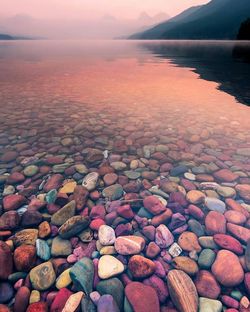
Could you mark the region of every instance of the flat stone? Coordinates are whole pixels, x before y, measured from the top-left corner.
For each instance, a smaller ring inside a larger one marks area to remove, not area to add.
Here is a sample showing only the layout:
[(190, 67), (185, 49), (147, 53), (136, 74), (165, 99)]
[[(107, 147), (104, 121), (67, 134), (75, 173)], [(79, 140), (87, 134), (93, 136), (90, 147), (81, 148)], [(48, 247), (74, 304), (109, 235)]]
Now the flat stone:
[(160, 306), (158, 297), (156, 292), (154, 288), (150, 286), (148, 286), (138, 282), (131, 282), (126, 286), (125, 290), (125, 294), (128, 301), (132, 307), (133, 311), (138, 312), (160, 312)]
[(186, 231), (181, 234), (178, 240), (178, 243), (181, 248), (186, 251), (190, 251), (188, 252), (195, 250), (196, 252), (200, 252), (201, 250), (201, 248), (199, 244), (197, 236), (194, 233)]
[(222, 213), (223, 215), (226, 209), (226, 206), (224, 202), (216, 198), (210, 197), (206, 197), (204, 203), (205, 201), (205, 205), (209, 210), (214, 211), (216, 211)]
[(221, 290), (220, 286), (211, 272), (204, 270), (200, 270), (197, 274), (194, 282), (198, 293), (200, 297), (206, 297), (212, 299), (217, 299), (219, 296), (221, 292)]
[(36, 242), (36, 252), (38, 257), (45, 261), (47, 261), (49, 260), (51, 255), (50, 248), (46, 241), (45, 240), (37, 239)]
[(109, 226), (105, 225), (101, 225), (98, 231), (98, 236), (100, 243), (104, 246), (112, 245), (116, 242), (115, 241), (116, 238), (114, 229)]
[(210, 269), (212, 265), (213, 264), (216, 257), (216, 253), (211, 249), (203, 249), (199, 255), (198, 262), (199, 267), (202, 269)]
[(51, 252), (52, 256), (56, 257), (61, 256), (66, 256), (70, 255), (72, 251), (72, 247), (70, 241), (68, 240), (62, 239), (62, 238), (58, 236), (54, 238), (52, 242)]
[(207, 298), (201, 297), (199, 299), (199, 307), (200, 311), (209, 312), (221, 312), (222, 310), (222, 303), (220, 301)]
[(154, 195), (150, 196), (147, 196), (147, 197), (143, 199), (143, 204), (146, 210), (147, 209), (151, 214), (156, 215), (157, 215), (165, 211), (166, 209), (166, 208), (159, 199)]
[(97, 312), (120, 312), (120, 309), (118, 307), (116, 302), (112, 296), (107, 294), (108, 295), (103, 295), (99, 300), (97, 306)]
[(142, 256), (138, 255), (135, 255), (131, 257), (128, 264), (128, 267), (133, 277), (137, 279), (145, 278), (150, 276), (154, 273), (156, 268), (155, 263), (151, 260)]
[(86, 257), (85, 257), (80, 260), (74, 264), (70, 271), (70, 276), (77, 290), (83, 290), (88, 296), (93, 290), (94, 270), (94, 266), (92, 260)]
[(244, 272), (239, 260), (239, 259), (235, 254), (230, 251), (226, 250), (220, 250), (217, 255), (216, 259), (212, 266), (212, 272), (213, 274), (219, 282), (221, 284), (224, 286), (229, 287), (237, 286), (238, 285), (243, 281), (244, 277)]
[(144, 249), (145, 245), (145, 241), (142, 237), (136, 236), (131, 236), (122, 236), (117, 238), (115, 242), (115, 248), (117, 252), (118, 253), (122, 255), (131, 255), (138, 254)]
[(38, 230), (36, 229), (24, 229), (26, 230), (22, 230), (16, 233), (13, 238), (13, 241), (16, 246), (19, 246), (23, 244), (30, 245), (31, 245), (35, 246), (37, 237), (38, 237)]
[(62, 239), (68, 239), (76, 235), (81, 232), (89, 226), (90, 222), (90, 221), (89, 217), (79, 216), (74, 216), (70, 218), (60, 227), (58, 232)]
[(36, 290), (43, 291), (49, 289), (54, 283), (56, 279), (56, 276), (52, 265), (51, 262), (45, 262), (37, 266), (30, 271), (30, 280), (34, 289)]
[(29, 165), (31, 166), (27, 166), (23, 171), (24, 175), (28, 177), (31, 177), (35, 175), (39, 172), (39, 167), (35, 165)]
[(161, 248), (166, 248), (172, 245), (174, 241), (174, 238), (172, 234), (168, 228), (168, 227), (163, 224), (161, 224), (156, 228), (155, 241), (157, 245)]
[(105, 190), (102, 191), (102, 195), (110, 200), (116, 200), (120, 199), (123, 195), (123, 187), (119, 184), (116, 184), (109, 186), (103, 189)]
[(83, 186), (89, 191), (91, 191), (95, 189), (97, 184), (97, 182), (99, 178), (99, 174), (96, 172), (92, 172), (88, 174), (84, 177), (84, 178), (82, 182), (82, 186)]
[(55, 225), (60, 226), (64, 224), (67, 220), (75, 215), (75, 212), (76, 204), (74, 200), (67, 204), (55, 213), (53, 215), (51, 219), (51, 223)]
[(70, 273), (71, 268), (70, 268), (68, 269), (67, 269), (60, 274), (56, 280), (56, 288), (59, 289), (65, 288), (69, 286), (72, 282), (71, 278), (69, 273)]
[(198, 296), (196, 288), (193, 282), (189, 276), (184, 272), (180, 270), (171, 270), (168, 274), (167, 276), (167, 280), (170, 296), (173, 302), (177, 308), (179, 312), (197, 312), (198, 310)]
[(24, 196), (17, 194), (14, 194), (6, 196), (3, 199), (3, 207), (5, 211), (16, 210), (26, 203), (26, 198)]
[(75, 188), (77, 184), (75, 181), (70, 181), (65, 184), (63, 186), (59, 191), (61, 193), (65, 194), (69, 194), (73, 193)]
[(79, 306), (84, 295), (84, 292), (80, 291), (71, 295), (70, 296), (67, 301), (62, 311), (63, 312), (75, 312)]
[(99, 259), (98, 266), (98, 276), (103, 279), (107, 279), (120, 274), (125, 270), (123, 263), (114, 257), (110, 255), (104, 255)]
[(189, 275), (193, 276), (194, 275), (198, 272), (199, 269), (195, 261), (189, 258), (190, 257), (182, 256), (178, 256), (173, 259), (172, 263), (175, 269), (181, 270), (188, 274)]

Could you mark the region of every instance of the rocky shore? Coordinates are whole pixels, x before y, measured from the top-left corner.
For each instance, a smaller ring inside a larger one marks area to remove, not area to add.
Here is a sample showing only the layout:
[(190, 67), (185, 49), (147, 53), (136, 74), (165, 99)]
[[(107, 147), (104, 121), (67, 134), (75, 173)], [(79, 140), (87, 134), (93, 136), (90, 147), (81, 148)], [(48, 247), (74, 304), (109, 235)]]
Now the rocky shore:
[[(30, 121), (34, 127), (26, 126), (26, 119), (18, 119), (19, 112), (12, 112), (19, 128), (13, 127), (7, 131), (8, 120), (1, 125), (0, 183), (2, 192), (0, 226), (0, 312), (31, 312), (72, 312), (77, 311), (124, 312), (197, 312), (245, 312), (250, 311), (249, 295), (250, 291), (250, 146), (246, 144), (249, 134), (238, 134), (237, 141), (232, 139), (235, 127), (234, 123), (224, 133), (223, 126), (202, 128), (197, 126), (183, 132), (162, 126), (157, 129), (130, 117), (130, 123), (113, 124), (107, 116), (99, 114), (99, 121), (89, 118), (86, 123), (76, 122), (73, 128), (56, 127), (51, 120), (38, 131), (40, 121), (34, 116)], [(40, 112), (40, 118), (50, 113)]]

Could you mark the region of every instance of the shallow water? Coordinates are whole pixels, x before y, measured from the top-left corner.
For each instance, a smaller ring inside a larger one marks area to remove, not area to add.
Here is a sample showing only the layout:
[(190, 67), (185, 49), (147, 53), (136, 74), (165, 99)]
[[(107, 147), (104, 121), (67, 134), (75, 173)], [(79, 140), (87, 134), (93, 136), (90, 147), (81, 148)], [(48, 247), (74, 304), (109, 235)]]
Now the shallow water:
[[(206, 236), (222, 233), (235, 237), (241, 242), (236, 258), (228, 259), (239, 269), (231, 274), (223, 264), (212, 272), (223, 287), (215, 297), (231, 294), (231, 290), (240, 290), (240, 296), (247, 296), (250, 292), (250, 273), (245, 274), (245, 287), (243, 283), (244, 272), (250, 271), (249, 246), (248, 255), (244, 255), (247, 242), (250, 237), (250, 189), (250, 81), (249, 44), (232, 42), (171, 41), (167, 42), (127, 41), (14, 41), (0, 43), (0, 189), (2, 202), (0, 222), (0, 237), (10, 245), (13, 239), (15, 249), (20, 242), (17, 234), (24, 228), (31, 228), (33, 232), (43, 220), (49, 220), (49, 234), (41, 237), (47, 243), (50, 251), (51, 239), (58, 236), (58, 224), (51, 222), (50, 216), (73, 199), (80, 202), (75, 214), (90, 217), (90, 227), (94, 232), (89, 243), (71, 235), (68, 253), (55, 255), (66, 259), (61, 272), (83, 257), (101, 258), (96, 248), (98, 224), (106, 223), (114, 228), (118, 237), (129, 234), (143, 235), (147, 245), (150, 241), (144, 232), (144, 227), (152, 223), (159, 233), (158, 243), (160, 252), (151, 258), (162, 266), (163, 274), (159, 270), (153, 276), (165, 282), (169, 268), (178, 267), (178, 263), (173, 264), (168, 248), (174, 241), (182, 246), (185, 259), (197, 261), (201, 247), (191, 250), (179, 238), (180, 234), (190, 235), (190, 231)], [(94, 171), (99, 173), (99, 179), (89, 193), (82, 189), (79, 196), (68, 182), (81, 184), (86, 174)], [(184, 308), (169, 299), (165, 283), (159, 297), (161, 306)], [(0, 302), (12, 305), (15, 292), (7, 281), (0, 289), (8, 287)], [(155, 206), (146, 208), (147, 204), (143, 199), (150, 200), (151, 194), (160, 194), (160, 202)], [(47, 300), (47, 291), (55, 290), (54, 279), (49, 286), (42, 289), (42, 300), (50, 302), (55, 293)], [(157, 297), (149, 305), (150, 311), (159, 311), (159, 303)], [(116, 256), (124, 265), (132, 261), (129, 255), (122, 256)], [(128, 281), (127, 270), (124, 275), (119, 277), (125, 287)], [(219, 249), (231, 249), (222, 245), (211, 252), (215, 258)], [(193, 280), (199, 269), (192, 263), (195, 272), (188, 272)], [(37, 260), (26, 271), (41, 262), (37, 246)], [(163, 222), (171, 231), (170, 235), (165, 228), (157, 228)], [(30, 282), (19, 282), (16, 287), (25, 284), (31, 289)], [(232, 210), (232, 215), (226, 217), (225, 209)], [(133, 290), (128, 299), (133, 306)], [(70, 189), (62, 195), (64, 184)], [(5, 215), (16, 209), (19, 216), (13, 214)], [(194, 245), (201, 244), (205, 248), (196, 236)], [(218, 210), (212, 218), (210, 210)], [(124, 208), (123, 203), (128, 203), (132, 206)], [(247, 305), (247, 298), (240, 303)], [(106, 190), (111, 184), (115, 188)], [(0, 270), (0, 277), (6, 273)], [(18, 193), (21, 197), (11, 196)], [(117, 215), (118, 205), (121, 210)], [(224, 281), (229, 276), (230, 281)]]

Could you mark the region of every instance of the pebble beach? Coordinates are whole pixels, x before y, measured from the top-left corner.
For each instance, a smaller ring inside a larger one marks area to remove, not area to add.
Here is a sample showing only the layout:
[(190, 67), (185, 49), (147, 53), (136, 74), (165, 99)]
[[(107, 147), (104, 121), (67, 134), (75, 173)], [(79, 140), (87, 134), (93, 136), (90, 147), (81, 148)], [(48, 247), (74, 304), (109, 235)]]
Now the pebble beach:
[[(6, 76), (11, 83), (0, 82), (0, 312), (212, 312), (250, 312), (250, 129), (249, 108), (233, 101), (232, 97), (220, 92), (209, 82), (197, 81), (197, 89), (211, 88), (211, 104), (207, 95), (186, 102), (172, 103), (171, 95), (165, 104), (166, 80), (159, 75), (162, 69), (160, 65), (144, 64), (144, 70), (133, 60), (121, 59), (110, 65), (108, 60), (94, 75), (91, 66), (80, 72), (62, 75), (57, 66), (47, 79), (43, 74), (49, 64), (28, 63), (25, 75), (18, 69)], [(149, 69), (159, 88), (153, 93), (149, 81), (134, 85)], [(122, 73), (107, 78), (108, 66), (125, 67)], [(118, 84), (122, 75), (127, 77), (126, 84)], [(112, 100), (108, 99), (113, 87), (117, 89)], [(1, 64), (5, 73), (9, 72), (8, 65)], [(184, 72), (184, 76), (190, 74), (193, 80), (196, 74)], [(85, 73), (89, 78), (88, 83), (84, 81)], [(201, 99), (205, 105), (199, 105)]]

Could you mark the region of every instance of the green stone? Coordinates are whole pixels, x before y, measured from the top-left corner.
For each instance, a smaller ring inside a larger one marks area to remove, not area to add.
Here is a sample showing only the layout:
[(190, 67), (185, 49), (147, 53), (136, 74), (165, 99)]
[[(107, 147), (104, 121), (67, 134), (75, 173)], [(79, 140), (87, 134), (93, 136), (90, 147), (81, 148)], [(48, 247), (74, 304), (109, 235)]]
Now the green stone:
[(58, 232), (61, 238), (66, 239), (68, 239), (76, 235), (81, 232), (89, 226), (90, 221), (88, 217), (80, 216), (74, 216), (69, 219), (59, 228), (59, 232)]
[(231, 295), (231, 297), (239, 301), (240, 301), (243, 296), (243, 295), (240, 291), (236, 290), (233, 290), (230, 295)]
[(16, 273), (11, 273), (13, 274), (9, 275), (8, 280), (12, 283), (14, 284), (15, 283), (19, 280), (21, 279), (25, 279), (27, 275), (27, 273), (25, 272), (14, 272)]
[(209, 249), (204, 249), (200, 254), (198, 260), (198, 264), (201, 269), (210, 269), (210, 268), (215, 260), (216, 256), (216, 254), (213, 250)]
[(84, 311), (89, 312), (96, 312), (96, 308), (94, 304), (89, 297), (85, 296), (84, 295), (81, 301), (81, 311), (86, 312)]
[(41, 291), (49, 289), (54, 283), (56, 279), (56, 276), (51, 262), (45, 262), (33, 268), (30, 272), (30, 280), (34, 289), (37, 290)]
[(98, 283), (96, 288), (97, 290), (101, 295), (108, 294), (112, 295), (120, 309), (121, 310), (122, 310), (124, 299), (124, 288), (122, 282), (117, 278), (110, 278), (112, 279), (103, 280)]
[(116, 200), (120, 199), (123, 195), (123, 189), (121, 185), (119, 184), (115, 184), (105, 188), (102, 193), (102, 195), (110, 200)]
[(143, 207), (141, 208), (140, 208), (137, 214), (138, 216), (144, 218), (144, 217), (148, 219), (150, 219), (154, 216)]
[(63, 207), (54, 214), (53, 215), (51, 219), (51, 223), (55, 225), (60, 226), (64, 224), (67, 220), (75, 215), (75, 212), (76, 204), (74, 200), (70, 202)]
[(48, 204), (54, 203), (57, 197), (57, 191), (58, 190), (54, 189), (50, 191), (46, 194), (45, 199)]
[(214, 241), (212, 236), (203, 236), (198, 238), (199, 242), (199, 244), (204, 248), (215, 249), (219, 248), (218, 247)]
[(134, 180), (138, 179), (141, 175), (140, 172), (138, 172), (130, 170), (131, 171), (124, 171), (124, 173), (129, 179)]
[(38, 167), (34, 165), (29, 165), (31, 166), (27, 166), (24, 170), (23, 172), (25, 176), (30, 177), (31, 177), (38, 173), (39, 169)]
[(92, 260), (86, 257), (84, 257), (76, 263), (74, 265), (71, 269), (70, 272), (70, 276), (75, 286), (78, 291), (84, 291), (88, 296), (93, 290), (94, 270), (94, 266)]
[(196, 220), (192, 219), (188, 221), (188, 224), (190, 231), (194, 233), (199, 237), (203, 236), (205, 233), (203, 226)]
[(71, 254), (72, 252), (72, 248), (71, 244), (69, 240), (64, 240), (58, 236), (54, 238), (52, 242), (51, 252), (52, 256), (56, 257), (61, 256), (67, 256)]
[(125, 296), (124, 305), (124, 312), (134, 312), (134, 311), (131, 305), (126, 297)]

